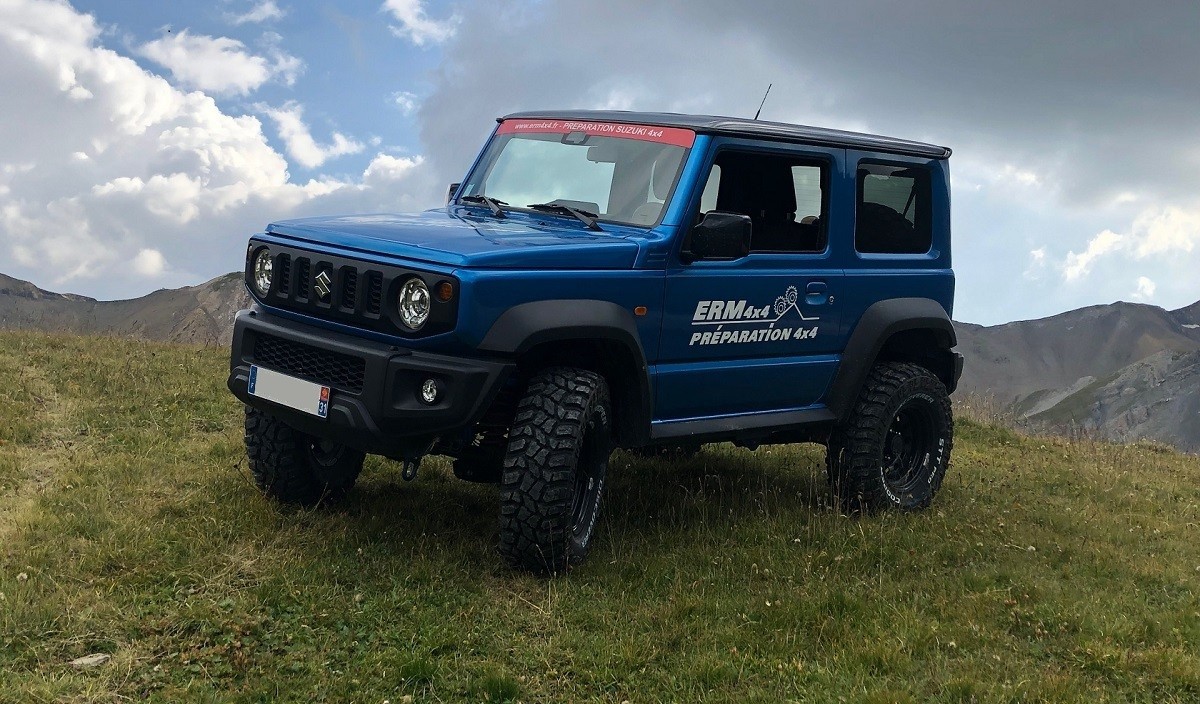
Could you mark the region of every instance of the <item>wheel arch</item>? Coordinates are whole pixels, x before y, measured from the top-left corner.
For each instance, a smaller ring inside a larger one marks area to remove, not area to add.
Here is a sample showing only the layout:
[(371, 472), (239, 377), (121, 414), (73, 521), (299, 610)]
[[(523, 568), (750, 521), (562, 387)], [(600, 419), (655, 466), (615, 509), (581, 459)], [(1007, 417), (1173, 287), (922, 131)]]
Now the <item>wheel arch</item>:
[(851, 410), (872, 367), (879, 361), (911, 362), (928, 369), (939, 378), (950, 393), (955, 390), (962, 366), (962, 357), (953, 351), (958, 339), (946, 309), (934, 300), (925, 298), (899, 298), (876, 302), (864, 312), (848, 341), (828, 396), (828, 406), (839, 419), (844, 419)]
[(644, 445), (649, 438), (653, 394), (645, 355), (633, 316), (629, 311), (610, 301), (583, 299), (532, 301), (509, 308), (494, 323), (479, 346), (479, 350), (516, 358), (519, 373), (526, 379), (547, 366), (567, 366), (585, 369), (601, 374), (608, 384), (612, 403), (613, 427), (617, 444), (625, 448)]

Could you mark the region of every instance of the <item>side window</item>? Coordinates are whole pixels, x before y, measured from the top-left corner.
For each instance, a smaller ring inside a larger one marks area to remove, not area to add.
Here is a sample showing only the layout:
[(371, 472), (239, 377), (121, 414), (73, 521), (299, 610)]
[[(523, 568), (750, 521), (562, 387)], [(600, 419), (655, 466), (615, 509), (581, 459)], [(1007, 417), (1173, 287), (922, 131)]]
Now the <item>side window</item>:
[(928, 170), (923, 167), (860, 163), (857, 173), (857, 196), (855, 230), (855, 244), (857, 251), (864, 253), (924, 254), (932, 247), (931, 201), (931, 179)]
[(720, 165), (714, 164), (702, 193), (700, 211), (701, 215), (716, 209), (717, 200), (721, 174)]
[(718, 154), (701, 197), (700, 214), (715, 210), (739, 213), (749, 216), (752, 222), (751, 252), (811, 253), (824, 251), (826, 247), (826, 221), (828, 169), (825, 165), (807, 160), (775, 154), (725, 151)]
[(821, 168), (814, 166), (803, 166), (797, 165), (791, 167), (793, 185), (796, 204), (795, 219), (801, 223), (810, 218), (820, 218), (822, 210), (822, 199)]

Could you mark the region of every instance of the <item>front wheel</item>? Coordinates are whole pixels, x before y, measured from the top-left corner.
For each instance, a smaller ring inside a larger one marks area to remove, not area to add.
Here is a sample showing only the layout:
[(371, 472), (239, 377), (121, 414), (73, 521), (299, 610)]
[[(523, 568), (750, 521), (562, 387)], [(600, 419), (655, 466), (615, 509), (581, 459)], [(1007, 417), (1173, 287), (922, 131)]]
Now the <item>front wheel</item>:
[(953, 419), (950, 401), (944, 384), (927, 369), (911, 363), (879, 363), (871, 372), (849, 417), (833, 431), (828, 444), (827, 461), (828, 477), (843, 508), (849, 511), (873, 512), (886, 509), (915, 510), (927, 508), (941, 486), (947, 470), (953, 444)]
[(613, 449), (608, 388), (604, 378), (592, 372), (573, 368), (550, 368), (535, 375), (517, 409), (509, 434), (501, 481), (500, 551), (510, 564), (541, 574), (558, 574), (581, 562), (586, 557), (600, 508), (609, 457)]
[(258, 488), (267, 496), (281, 502), (308, 506), (336, 502), (353, 486), (362, 468), (365, 455), (341, 444), (312, 437), (297, 431), (273, 415), (251, 407), (245, 407), (245, 443), (251, 472)]

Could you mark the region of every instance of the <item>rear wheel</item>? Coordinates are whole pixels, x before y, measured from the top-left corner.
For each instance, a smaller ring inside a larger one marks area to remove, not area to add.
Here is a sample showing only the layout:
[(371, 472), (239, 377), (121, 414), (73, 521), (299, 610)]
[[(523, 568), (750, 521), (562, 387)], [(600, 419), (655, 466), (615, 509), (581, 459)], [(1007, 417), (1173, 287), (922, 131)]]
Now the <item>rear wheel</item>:
[(509, 435), (501, 480), (500, 552), (512, 565), (543, 574), (559, 574), (586, 558), (598, 516), (612, 444), (609, 393), (604, 378), (590, 371), (569, 368), (550, 368), (531, 379), (524, 397), (519, 403)]
[(828, 443), (827, 462), (828, 476), (837, 497), (845, 510), (871, 512), (889, 508), (915, 510), (927, 507), (940, 488), (948, 467), (953, 443), (953, 418), (949, 398), (943, 383), (929, 371), (915, 364), (887, 362), (877, 365), (872, 371), (850, 416), (834, 430)]
[(245, 441), (250, 469), (258, 488), (267, 496), (278, 501), (309, 506), (337, 501), (353, 486), (361, 470), (366, 455), (341, 444), (308, 436), (294, 429), (273, 415), (247, 406), (245, 416)]

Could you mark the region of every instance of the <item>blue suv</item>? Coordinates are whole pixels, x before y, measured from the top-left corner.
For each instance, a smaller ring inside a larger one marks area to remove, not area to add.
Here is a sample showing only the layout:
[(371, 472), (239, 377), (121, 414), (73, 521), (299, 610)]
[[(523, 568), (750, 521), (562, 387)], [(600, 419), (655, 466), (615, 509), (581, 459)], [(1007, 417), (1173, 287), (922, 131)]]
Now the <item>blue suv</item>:
[(244, 273), (254, 304), (237, 315), (228, 388), (246, 404), (245, 441), (253, 474), (261, 490), (279, 501), (307, 504), (335, 500), (354, 484), (367, 452), (399, 460), (408, 479), (428, 454), (449, 455), (459, 478), (500, 485), (499, 550), (511, 564), (542, 573), (561, 573), (585, 558), (599, 513), (611, 452), (618, 447), (645, 453), (694, 452), (704, 443), (728, 441), (744, 447), (799, 442), (825, 444), (830, 487), (848, 512), (927, 507), (945, 476), (954, 439), (950, 399), (963, 367), (951, 321), (953, 293), (947, 148), (878, 136), (735, 118), (604, 111), (515, 113), (502, 119), (447, 206), (413, 215), (378, 214), (298, 219), (272, 224), (248, 242)]

